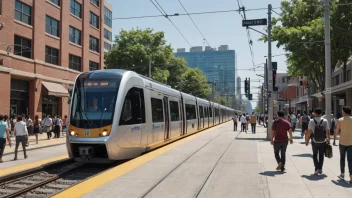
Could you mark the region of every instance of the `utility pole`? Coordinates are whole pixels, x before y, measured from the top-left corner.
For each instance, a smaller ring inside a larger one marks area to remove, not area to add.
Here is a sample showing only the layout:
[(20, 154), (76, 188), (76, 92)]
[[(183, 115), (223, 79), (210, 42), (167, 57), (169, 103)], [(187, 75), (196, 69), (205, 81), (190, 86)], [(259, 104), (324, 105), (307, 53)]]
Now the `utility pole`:
[(324, 9), (325, 39), (325, 107), (326, 117), (330, 127), (331, 124), (331, 50), (330, 29), (330, 21), (329, 8), (330, 8), (329, 4), (329, 0), (324, 0)]
[(152, 60), (150, 58), (149, 63), (149, 78), (151, 78), (151, 70)]
[(267, 64), (268, 86), (267, 88), (268, 92), (268, 129), (267, 138), (271, 138), (272, 133), (271, 128), (272, 128), (273, 116), (273, 77), (272, 64), (271, 39), (271, 34), (272, 24), (271, 17), (272, 7), (270, 3), (268, 6), (268, 66)]

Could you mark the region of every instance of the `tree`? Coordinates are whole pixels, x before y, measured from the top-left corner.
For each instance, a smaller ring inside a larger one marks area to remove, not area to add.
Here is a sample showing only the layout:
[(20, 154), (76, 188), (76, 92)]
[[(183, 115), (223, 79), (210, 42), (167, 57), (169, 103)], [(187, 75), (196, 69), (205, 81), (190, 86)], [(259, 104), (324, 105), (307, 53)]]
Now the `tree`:
[(210, 89), (208, 84), (204, 83), (195, 84), (198, 82), (207, 82), (206, 78), (200, 70), (188, 68), (186, 62), (183, 58), (175, 57), (171, 46), (166, 43), (163, 32), (155, 32), (150, 28), (142, 30), (137, 28), (129, 31), (121, 30), (119, 34), (115, 36), (115, 39), (113, 47), (110, 51), (105, 54), (105, 63), (108, 69), (113, 68), (132, 70), (142, 75), (147, 76), (149, 75), (149, 64), (151, 61), (151, 79), (167, 84), (176, 89), (180, 89), (181, 73), (183, 80), (182, 87), (183, 85), (182, 91), (203, 98), (207, 96), (211, 90)]
[[(324, 9), (319, 0), (293, 0), (287, 1), (281, 1), (282, 11), (278, 18), (273, 18), (273, 22), (272, 37), (273, 41), (277, 41), (277, 47), (282, 47), (289, 52), (287, 55), (287, 60), (289, 75), (298, 76), (308, 76), (317, 83), (319, 91), (324, 90), (325, 84), (325, 61), (324, 28), (324, 23), (322, 19), (324, 16)], [(347, 59), (351, 56), (352, 46), (352, 39), (347, 35), (352, 34), (352, 28), (350, 24), (352, 20), (352, 15), (348, 6), (337, 5), (347, 3), (351, 0), (331, 0), (331, 7), (330, 11), (331, 17), (331, 39), (332, 71), (334, 71), (335, 67), (342, 64), (347, 65)], [(267, 40), (264, 36), (261, 40)]]

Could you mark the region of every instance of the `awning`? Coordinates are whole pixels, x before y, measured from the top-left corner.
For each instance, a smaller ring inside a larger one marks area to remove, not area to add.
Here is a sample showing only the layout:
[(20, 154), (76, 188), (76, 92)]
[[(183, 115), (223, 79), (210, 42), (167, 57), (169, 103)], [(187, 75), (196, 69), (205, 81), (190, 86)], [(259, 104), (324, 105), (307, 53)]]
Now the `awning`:
[(48, 95), (59, 97), (68, 97), (69, 95), (68, 90), (60, 84), (47, 82), (43, 81), (42, 82), (42, 83), (47, 90), (48, 91)]

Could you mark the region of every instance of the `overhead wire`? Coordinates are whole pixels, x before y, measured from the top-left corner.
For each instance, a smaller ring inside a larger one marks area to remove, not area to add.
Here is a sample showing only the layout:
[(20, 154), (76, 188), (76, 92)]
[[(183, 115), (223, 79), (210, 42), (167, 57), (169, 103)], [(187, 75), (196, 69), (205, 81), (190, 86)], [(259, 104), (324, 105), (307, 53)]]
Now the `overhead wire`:
[(204, 41), (209, 45), (207, 46), (211, 46), (208, 41), (203, 34), (196, 24), (192, 18), (188, 13), (188, 12), (180, 0), (177, 1), (180, 3), (184, 10), (188, 15), (190, 19), (193, 23), (195, 27), (196, 27), (198, 31), (201, 35), (202, 36)]

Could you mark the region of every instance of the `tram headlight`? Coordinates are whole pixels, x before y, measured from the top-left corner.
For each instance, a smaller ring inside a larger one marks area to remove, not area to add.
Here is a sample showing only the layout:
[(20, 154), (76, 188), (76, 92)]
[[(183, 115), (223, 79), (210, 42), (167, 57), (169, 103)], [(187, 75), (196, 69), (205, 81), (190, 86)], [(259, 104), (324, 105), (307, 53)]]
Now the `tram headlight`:
[(70, 130), (70, 135), (73, 136), (77, 136), (77, 134), (72, 130)]
[(104, 137), (109, 135), (109, 131), (107, 130), (102, 130), (104, 131), (99, 134), (101, 137)]

